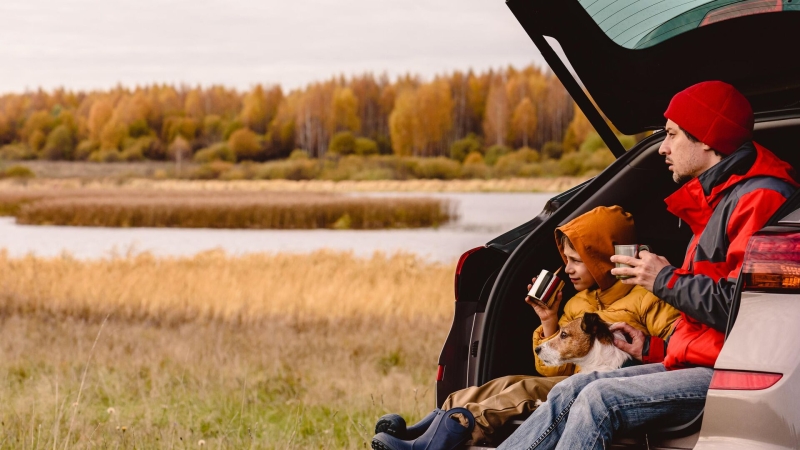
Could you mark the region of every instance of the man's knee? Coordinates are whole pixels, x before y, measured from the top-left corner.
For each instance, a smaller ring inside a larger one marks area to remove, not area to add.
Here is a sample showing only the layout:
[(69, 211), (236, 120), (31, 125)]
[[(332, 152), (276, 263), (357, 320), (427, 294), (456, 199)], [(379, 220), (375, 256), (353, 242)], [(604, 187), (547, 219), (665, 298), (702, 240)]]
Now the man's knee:
[(615, 378), (607, 378), (594, 381), (585, 386), (577, 397), (574, 405), (580, 405), (583, 407), (587, 407), (591, 410), (607, 410), (611, 409), (619, 403), (620, 396), (624, 394), (620, 391), (620, 380)]
[(588, 385), (597, 380), (593, 372), (585, 374), (579, 373), (571, 376), (559, 383), (555, 385), (547, 396), (548, 400), (557, 397), (568, 397), (572, 398), (577, 397), (580, 392)]

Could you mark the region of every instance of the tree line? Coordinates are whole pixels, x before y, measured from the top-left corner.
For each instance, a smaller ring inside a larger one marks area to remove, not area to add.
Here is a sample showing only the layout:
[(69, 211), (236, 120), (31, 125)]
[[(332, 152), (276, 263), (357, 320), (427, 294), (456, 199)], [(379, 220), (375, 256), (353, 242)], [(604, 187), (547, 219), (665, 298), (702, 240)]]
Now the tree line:
[(462, 161), (471, 153), (505, 153), (519, 148), (532, 149), (551, 159), (576, 150), (592, 129), (555, 76), (549, 72), (530, 65), (520, 70), (510, 67), (478, 73), (457, 71), (425, 82), (419, 76), (407, 75), (392, 80), (386, 75), (365, 74), (349, 77), (339, 76), (285, 93), (280, 86), (256, 85), (246, 92), (221, 86), (200, 87), (157, 85), (130, 88), (121, 86), (105, 91), (40, 90), (0, 96), (0, 157), (7, 159), (28, 159), (118, 161), (180, 159), (242, 161), (264, 161), (288, 157), (295, 150), (303, 150), (309, 157), (322, 158), (329, 154), (389, 154), (425, 157), (446, 156)]

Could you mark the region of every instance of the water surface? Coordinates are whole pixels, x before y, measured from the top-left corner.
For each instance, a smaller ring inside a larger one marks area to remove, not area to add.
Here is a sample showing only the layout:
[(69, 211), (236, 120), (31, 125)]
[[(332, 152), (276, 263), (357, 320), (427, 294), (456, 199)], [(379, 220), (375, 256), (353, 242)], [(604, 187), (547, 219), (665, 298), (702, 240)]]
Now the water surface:
[(545, 203), (554, 194), (498, 193), (372, 193), (355, 195), (384, 196), (423, 196), (449, 199), (455, 203), (459, 216), (457, 221), (435, 229), (431, 228), (403, 230), (258, 230), (76, 227), (17, 225), (11, 217), (0, 218), (0, 248), (6, 248), (11, 256), (34, 254), (40, 256), (56, 256), (66, 252), (78, 258), (97, 258), (132, 252), (151, 252), (157, 255), (188, 256), (211, 249), (222, 249), (234, 255), (256, 252), (289, 252), (306, 253), (323, 248), (350, 251), (359, 256), (368, 256), (377, 251), (392, 253), (399, 251), (412, 252), (436, 261), (451, 262), (458, 258), (464, 251), (484, 244), (499, 235), (531, 219), (541, 211)]

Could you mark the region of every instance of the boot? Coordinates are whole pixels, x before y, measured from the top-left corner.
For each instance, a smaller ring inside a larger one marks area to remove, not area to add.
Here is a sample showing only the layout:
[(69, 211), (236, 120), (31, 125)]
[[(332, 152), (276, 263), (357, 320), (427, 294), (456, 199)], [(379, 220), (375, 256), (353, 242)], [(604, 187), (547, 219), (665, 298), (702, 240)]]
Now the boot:
[[(455, 450), (461, 448), (464, 443), (470, 439), (475, 423), (473, 415), (466, 408), (454, 408), (447, 411), (438, 411), (428, 429), (419, 437), (413, 440), (405, 440), (399, 439), (386, 433), (380, 433), (373, 437), (371, 445), (374, 450)], [(459, 414), (468, 422), (467, 426), (462, 425), (460, 421), (452, 417), (455, 414)]]
[(378, 419), (375, 428), (375, 434), (385, 433), (403, 440), (412, 440), (417, 438), (423, 434), (429, 427), (440, 411), (438, 407), (417, 423), (407, 428), (404, 418), (397, 414), (387, 414)]

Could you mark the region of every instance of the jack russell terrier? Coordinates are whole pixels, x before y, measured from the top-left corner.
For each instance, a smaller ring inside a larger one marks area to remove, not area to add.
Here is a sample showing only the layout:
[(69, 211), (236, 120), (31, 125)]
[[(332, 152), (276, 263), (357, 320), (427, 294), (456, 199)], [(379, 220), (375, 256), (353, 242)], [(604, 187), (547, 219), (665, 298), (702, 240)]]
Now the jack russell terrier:
[(615, 346), (613, 342), (615, 338), (625, 340), (625, 335), (618, 331), (612, 333), (606, 323), (601, 320), (596, 313), (586, 313), (580, 318), (574, 319), (561, 328), (555, 337), (536, 347), (535, 352), (543, 363), (548, 366), (558, 366), (568, 363), (573, 363), (580, 367), (581, 372), (597, 371), (602, 372), (614, 370), (621, 367), (632, 356)]

